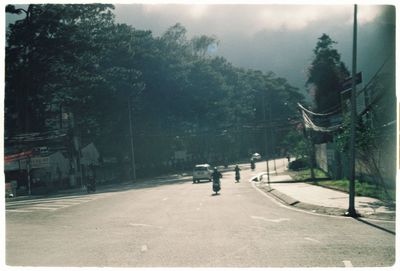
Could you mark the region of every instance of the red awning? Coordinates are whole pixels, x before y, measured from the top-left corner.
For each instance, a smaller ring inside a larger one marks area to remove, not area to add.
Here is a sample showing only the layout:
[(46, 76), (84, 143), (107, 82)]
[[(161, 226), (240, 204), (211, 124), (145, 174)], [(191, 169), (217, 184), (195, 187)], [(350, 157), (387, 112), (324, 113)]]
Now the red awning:
[(27, 151), (15, 154), (9, 155), (5, 155), (4, 160), (5, 162), (9, 162), (17, 160), (25, 159), (31, 156), (32, 156), (33, 152), (30, 150), (31, 151)]

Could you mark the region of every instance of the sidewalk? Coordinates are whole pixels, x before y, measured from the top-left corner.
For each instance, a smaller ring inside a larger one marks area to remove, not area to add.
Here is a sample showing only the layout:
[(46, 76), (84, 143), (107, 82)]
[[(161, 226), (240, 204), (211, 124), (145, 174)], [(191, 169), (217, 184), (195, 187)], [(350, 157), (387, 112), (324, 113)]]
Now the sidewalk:
[[(344, 215), (348, 209), (349, 203), (349, 195), (343, 192), (303, 182), (296, 182), (288, 175), (270, 175), (270, 183), (268, 186), (267, 178), (265, 175), (256, 183), (257, 187), (267, 192), (287, 204), (306, 210), (317, 213), (333, 215)], [(361, 217), (375, 219), (395, 221), (396, 214), (395, 207), (376, 199), (368, 197), (359, 197), (355, 196), (355, 207), (356, 211)], [(257, 175), (261, 177), (262, 173)]]

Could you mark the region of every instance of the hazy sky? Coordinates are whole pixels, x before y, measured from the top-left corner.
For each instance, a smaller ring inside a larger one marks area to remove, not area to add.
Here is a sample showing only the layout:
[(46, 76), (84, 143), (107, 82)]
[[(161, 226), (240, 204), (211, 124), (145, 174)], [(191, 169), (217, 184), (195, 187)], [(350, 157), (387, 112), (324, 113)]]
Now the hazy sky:
[[(302, 89), (304, 88), (307, 65), (311, 62), (318, 37), (325, 33), (338, 43), (336, 47), (350, 71), (351, 64), (354, 5), (274, 5), (270, 4), (248, 5), (198, 5), (158, 4), (154, 5), (138, 4), (132, 5), (116, 5), (115, 14), (118, 22), (125, 23), (132, 25), (137, 29), (150, 30), (157, 36), (162, 34), (167, 28), (179, 22), (187, 29), (189, 38), (195, 35), (203, 34), (216, 36), (220, 42), (217, 53), (225, 57), (236, 66), (261, 70), (266, 72), (271, 71), (280, 76), (287, 78), (291, 84)], [(383, 15), (385, 10), (384, 6), (374, 6), (358, 5), (359, 57), (359, 70), (365, 69), (364, 74), (366, 79), (379, 68), (388, 52), (387, 44), (382, 43), (384, 29), (387, 29), (388, 17)]]
[[(219, 41), (219, 45), (216, 54), (223, 56), (236, 66), (274, 72), (277, 76), (284, 77), (294, 86), (304, 90), (307, 67), (313, 58), (313, 51), (320, 36), (325, 33), (339, 43), (335, 45), (350, 71), (351, 66), (353, 23), (353, 5), (287, 5), (259, 4), (255, 5), (235, 4), (202, 5), (198, 4), (147, 4), (143, 1), (135, 4), (118, 4), (114, 3), (117, 22), (129, 24), (140, 30), (151, 30), (155, 36), (159, 36), (170, 27), (179, 22), (187, 29), (188, 38), (203, 34), (216, 36)], [(392, 30), (395, 23), (393, 7), (361, 4), (358, 8), (358, 70), (363, 72), (363, 76), (365, 83), (377, 71), (390, 53), (391, 48), (394, 44), (394, 34)]]

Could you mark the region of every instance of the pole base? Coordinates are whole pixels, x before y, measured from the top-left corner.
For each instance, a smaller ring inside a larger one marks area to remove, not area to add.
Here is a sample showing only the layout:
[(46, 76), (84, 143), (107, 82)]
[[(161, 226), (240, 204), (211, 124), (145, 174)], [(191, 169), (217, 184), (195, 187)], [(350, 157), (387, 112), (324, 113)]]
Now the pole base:
[(361, 216), (356, 212), (356, 210), (354, 209), (348, 209), (345, 213), (344, 215), (348, 217), (351, 217), (356, 218)]

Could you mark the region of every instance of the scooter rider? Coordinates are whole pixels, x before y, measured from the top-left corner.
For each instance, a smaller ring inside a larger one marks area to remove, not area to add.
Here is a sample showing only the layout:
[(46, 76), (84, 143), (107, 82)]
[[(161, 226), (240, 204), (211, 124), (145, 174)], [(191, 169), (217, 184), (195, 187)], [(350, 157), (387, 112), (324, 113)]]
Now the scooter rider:
[(221, 188), (220, 183), (220, 178), (222, 178), (222, 174), (218, 171), (217, 167), (214, 167), (214, 170), (212, 174), (213, 184), (213, 192), (214, 190), (215, 194), (219, 194), (217, 193), (219, 192)]
[(235, 178), (236, 182), (239, 182), (240, 180), (240, 170), (241, 170), (237, 164), (235, 167)]
[(255, 162), (253, 158), (252, 157), (250, 162), (251, 166), (251, 169), (254, 170), (255, 168)]

